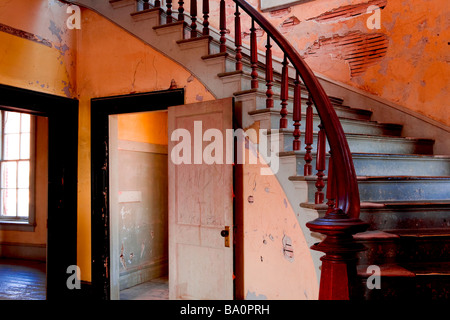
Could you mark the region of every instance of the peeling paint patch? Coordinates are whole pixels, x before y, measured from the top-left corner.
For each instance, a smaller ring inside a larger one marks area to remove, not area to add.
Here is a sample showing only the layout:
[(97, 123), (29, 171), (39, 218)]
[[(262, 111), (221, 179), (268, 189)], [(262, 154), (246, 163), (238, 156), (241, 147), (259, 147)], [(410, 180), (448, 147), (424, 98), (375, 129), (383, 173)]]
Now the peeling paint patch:
[(202, 100), (203, 102), (204, 97), (201, 95), (197, 94), (196, 96), (196, 100), (201, 102)]
[(293, 262), (294, 260), (294, 252), (292, 244), (292, 239), (288, 236), (284, 235), (283, 239), (282, 240), (283, 248), (283, 252), (284, 256), (289, 262)]
[(280, 25), (280, 29), (282, 33), (286, 33), (291, 32), (294, 28), (294, 27), (300, 23), (300, 20), (296, 17), (294, 16), (292, 16), (290, 17), (281, 23), (283, 24)]
[(54, 21), (50, 20), (50, 24), (49, 28), (48, 28), (53, 35), (57, 37), (60, 42), (62, 42), (62, 38), (61, 35), (63, 34), (62, 30), (58, 27), (57, 26)]
[(385, 57), (389, 43), (388, 37), (382, 33), (363, 33), (359, 31), (352, 31), (342, 36), (340, 35), (334, 35), (331, 37), (322, 37), (318, 40), (309, 48), (305, 51), (305, 56), (316, 56), (330, 55), (336, 59), (341, 59), (348, 62), (351, 72), (351, 76), (354, 77), (362, 74), (366, 71), (368, 67), (376, 63)]
[(363, 14), (367, 14), (367, 8), (374, 5), (382, 9), (387, 5), (387, 0), (372, 0), (367, 2), (358, 4), (348, 5), (336, 8), (332, 10), (326, 12), (318, 16), (306, 20), (308, 21), (313, 20), (319, 22), (333, 22), (345, 20), (350, 19)]
[(8, 26), (0, 23), (0, 31), (28, 40), (44, 45), (51, 48), (53, 47), (51, 42), (50, 41), (39, 36), (31, 33)]
[(256, 295), (256, 292), (252, 292), (248, 291), (246, 296), (246, 300), (267, 300), (267, 296), (266, 296), (262, 294)]
[(270, 11), (269, 15), (273, 18), (279, 18), (287, 15), (292, 11), (291, 7), (288, 7), (288, 8), (276, 10)]

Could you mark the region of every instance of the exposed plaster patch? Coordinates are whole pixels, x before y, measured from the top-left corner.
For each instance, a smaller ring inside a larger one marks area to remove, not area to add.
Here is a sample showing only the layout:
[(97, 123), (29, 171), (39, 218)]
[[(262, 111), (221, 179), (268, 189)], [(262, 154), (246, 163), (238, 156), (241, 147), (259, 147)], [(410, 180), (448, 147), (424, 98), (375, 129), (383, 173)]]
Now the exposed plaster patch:
[(267, 296), (266, 296), (262, 294), (256, 295), (256, 292), (252, 292), (248, 291), (246, 296), (246, 300), (267, 300)]
[(293, 16), (291, 16), (291, 17), (282, 22), (282, 23), (279, 27), (282, 33), (287, 33), (292, 32), (292, 31), (296, 25), (297, 25), (301, 22), (300, 21), (297, 17)]
[(370, 66), (378, 62), (385, 57), (389, 44), (388, 37), (382, 33), (363, 33), (359, 31), (353, 31), (343, 35), (334, 35), (330, 37), (322, 37), (306, 50), (305, 56), (316, 56), (330, 55), (334, 58), (344, 60), (349, 63), (352, 78), (353, 77), (363, 74), (367, 69)]
[(39, 36), (31, 33), (8, 26), (0, 23), (0, 32), (4, 32), (27, 40), (33, 41), (51, 48), (53, 47), (51, 42), (50, 41)]
[(50, 20), (50, 24), (49, 28), (48, 28), (53, 35), (57, 37), (60, 42), (62, 42), (62, 38), (61, 35), (63, 34), (62, 30), (58, 27), (57, 26), (54, 21)]
[(382, 9), (387, 5), (387, 0), (372, 0), (364, 3), (348, 5), (336, 8), (321, 14), (321, 15), (311, 18), (306, 20), (313, 20), (319, 22), (334, 22), (346, 20), (351, 19), (357, 16), (367, 13), (367, 8), (374, 5)]
[(276, 10), (270, 11), (269, 14), (271, 18), (279, 18), (283, 17), (287, 15), (292, 11), (291, 7), (288, 7), (288, 8)]

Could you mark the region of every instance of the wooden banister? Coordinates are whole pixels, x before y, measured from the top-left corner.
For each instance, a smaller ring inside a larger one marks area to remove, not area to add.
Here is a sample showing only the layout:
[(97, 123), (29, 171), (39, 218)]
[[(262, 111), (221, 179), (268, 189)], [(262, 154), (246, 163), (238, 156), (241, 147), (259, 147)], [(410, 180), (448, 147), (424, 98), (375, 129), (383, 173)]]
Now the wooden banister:
[[(334, 209), (328, 210), (325, 216), (307, 223), (307, 227), (312, 231), (321, 233), (327, 236), (322, 242), (313, 246), (314, 250), (322, 251), (326, 254), (322, 259), (322, 266), (319, 299), (352, 299), (352, 282), (356, 274), (356, 253), (365, 249), (353, 241), (352, 235), (367, 229), (368, 224), (359, 219), (360, 209), (360, 199), (356, 175), (350, 150), (344, 132), (337, 115), (329, 99), (317, 78), (292, 45), (263, 15), (244, 0), (232, 0), (252, 18), (252, 30), (255, 23), (259, 25), (284, 53), (283, 70), (287, 59), (291, 63), (307, 89), (320, 117), (323, 138), (321, 142), (322, 158), (317, 159), (320, 170), (318, 178), (322, 180), (325, 160), (325, 134), (330, 147), (330, 152), (333, 156), (332, 164), (333, 182), (328, 188), (333, 195), (333, 203)], [(284, 128), (286, 124), (285, 98), (287, 100), (287, 91), (283, 85), (287, 85), (282, 75), (282, 88), (281, 97), (282, 103), (280, 127)], [(307, 156), (311, 156), (312, 128), (311, 132), (305, 132)], [(307, 124), (312, 127), (312, 112), (309, 104), (307, 112)], [(310, 169), (310, 158), (305, 169), (305, 173), (311, 174)], [(321, 189), (318, 195), (318, 200), (323, 203), (323, 194)], [(321, 180), (318, 185), (323, 188)], [(294, 101), (294, 106), (299, 102)], [(335, 186), (335, 190), (330, 189)]]

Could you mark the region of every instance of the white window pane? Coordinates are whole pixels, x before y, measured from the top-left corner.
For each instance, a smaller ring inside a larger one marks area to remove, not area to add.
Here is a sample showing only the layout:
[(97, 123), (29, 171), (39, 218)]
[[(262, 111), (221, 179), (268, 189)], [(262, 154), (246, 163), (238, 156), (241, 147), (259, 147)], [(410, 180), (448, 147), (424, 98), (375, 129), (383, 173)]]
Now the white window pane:
[(7, 133), (19, 133), (20, 131), (20, 113), (12, 112), (5, 112), (5, 125), (4, 132)]
[(17, 216), (22, 217), (28, 217), (29, 215), (29, 189), (19, 189), (18, 192), (18, 209)]
[(30, 176), (30, 165), (29, 161), (20, 161), (18, 164), (18, 188), (29, 188)]
[(15, 162), (3, 162), (1, 165), (1, 187), (4, 188), (16, 188), (17, 170), (17, 163)]
[(23, 159), (29, 159), (30, 157), (30, 133), (22, 133), (20, 139), (21, 137), (20, 148), (20, 158)]
[(21, 132), (24, 133), (29, 133), (31, 128), (31, 116), (28, 114), (21, 114)]
[(1, 212), (2, 216), (13, 217), (17, 216), (16, 215), (16, 190), (14, 189), (2, 189), (1, 192), (1, 200), (2, 205)]
[(20, 143), (19, 145), (20, 139), (20, 134), (7, 134), (5, 135), (4, 144), (4, 159), (6, 160), (10, 160), (19, 159), (19, 151)]

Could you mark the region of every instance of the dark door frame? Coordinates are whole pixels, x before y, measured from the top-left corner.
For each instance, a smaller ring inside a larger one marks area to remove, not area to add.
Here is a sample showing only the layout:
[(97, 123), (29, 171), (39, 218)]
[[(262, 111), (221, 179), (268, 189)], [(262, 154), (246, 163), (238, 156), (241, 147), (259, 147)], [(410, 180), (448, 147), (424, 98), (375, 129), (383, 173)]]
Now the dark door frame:
[(109, 183), (109, 151), (109, 115), (119, 114), (163, 110), (170, 106), (183, 105), (185, 101), (184, 89), (168, 90), (91, 99), (91, 172), (92, 176), (91, 189), (91, 206), (92, 210), (91, 221), (92, 261), (92, 293), (94, 299), (110, 300), (110, 263), (109, 258), (110, 254)]
[(67, 274), (67, 268), (71, 265), (77, 265), (77, 177), (78, 155), (78, 100), (28, 90), (0, 84), (0, 109), (21, 112), (48, 117), (49, 128), (48, 173), (48, 203), (47, 234), (47, 299), (51, 300), (73, 298), (78, 290), (70, 290), (66, 283), (68, 278), (71, 274)]

